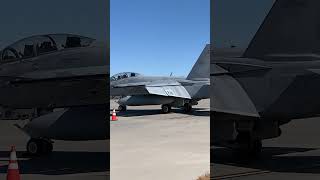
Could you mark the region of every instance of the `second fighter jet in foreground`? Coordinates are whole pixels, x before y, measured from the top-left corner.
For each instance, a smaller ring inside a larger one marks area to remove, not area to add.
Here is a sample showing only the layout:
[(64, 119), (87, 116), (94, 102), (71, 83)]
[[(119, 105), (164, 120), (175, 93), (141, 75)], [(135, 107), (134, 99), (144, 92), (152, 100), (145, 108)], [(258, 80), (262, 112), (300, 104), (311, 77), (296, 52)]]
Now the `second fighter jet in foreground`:
[(258, 154), (261, 150), (262, 144), (261, 140), (277, 137), (281, 135), (281, 131), (280, 126), (285, 124), (294, 119), (314, 117), (319, 116), (320, 110), (319, 91), (320, 93), (320, 80), (319, 31), (320, 1), (316, 0), (293, 1), (287, 0), (278, 0), (274, 4), (246, 50), (236, 52), (236, 48), (227, 49), (213, 49), (211, 63), (211, 80), (212, 84), (211, 95), (211, 118), (213, 119), (211, 128), (213, 145), (232, 147), (240, 150), (249, 154)]

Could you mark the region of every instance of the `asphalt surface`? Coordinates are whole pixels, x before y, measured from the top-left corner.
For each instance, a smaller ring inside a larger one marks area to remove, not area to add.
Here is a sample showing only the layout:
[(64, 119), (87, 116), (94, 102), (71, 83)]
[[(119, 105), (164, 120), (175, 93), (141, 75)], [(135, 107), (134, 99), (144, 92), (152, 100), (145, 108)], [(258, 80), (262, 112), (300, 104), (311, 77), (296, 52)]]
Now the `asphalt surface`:
[(104, 180), (108, 179), (109, 169), (108, 162), (109, 164), (108, 140), (90, 141), (81, 141), (77, 142), (67, 141), (55, 141), (54, 146), (54, 151), (49, 155), (35, 157), (31, 157), (25, 153), (25, 147), (29, 137), (12, 125), (16, 123), (24, 123), (21, 121), (2, 120), (0, 123), (0, 179), (5, 179), (6, 175), (11, 145), (16, 145), (19, 168), (22, 180), (34, 180), (38, 179), (41, 180), (45, 179), (48, 180), (52, 179), (67, 180), (77, 179), (82, 180), (88, 179), (93, 180)]
[(260, 179), (282, 179), (286, 178), (291, 179), (320, 179), (320, 118), (312, 118), (308, 119), (304, 119), (294, 120), (288, 124), (282, 126), (282, 134), (279, 138), (263, 141), (263, 151), (260, 157), (253, 159), (235, 156), (229, 149), (213, 147), (211, 159), (213, 162), (211, 165), (211, 171), (214, 179), (243, 179), (247, 180)]
[[(111, 121), (110, 127), (111, 129), (111, 139), (110, 143), (111, 167), (110, 171), (112, 180), (121, 180), (125, 179), (136, 180), (148, 179), (157, 180), (163, 180), (167, 179), (178, 180), (192, 180), (203, 174), (209, 172), (210, 168), (210, 121), (209, 100), (203, 100), (195, 107), (195, 111), (189, 114), (185, 114), (179, 109), (173, 109), (173, 112), (168, 114), (162, 114), (160, 110), (160, 106), (151, 106), (129, 107), (127, 111), (118, 113), (118, 121)], [(117, 104), (113, 101), (110, 101), (110, 109), (117, 108)]]

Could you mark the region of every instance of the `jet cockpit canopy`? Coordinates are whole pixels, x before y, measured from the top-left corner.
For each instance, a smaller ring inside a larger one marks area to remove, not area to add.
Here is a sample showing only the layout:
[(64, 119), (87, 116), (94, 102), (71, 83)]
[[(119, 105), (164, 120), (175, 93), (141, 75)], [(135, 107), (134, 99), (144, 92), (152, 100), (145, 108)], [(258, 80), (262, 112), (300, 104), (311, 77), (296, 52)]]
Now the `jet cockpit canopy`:
[(126, 78), (133, 77), (141, 76), (141, 74), (133, 72), (121, 72), (123, 73), (119, 73), (114, 75), (110, 78), (112, 82), (113, 81), (114, 81)]
[(48, 34), (46, 35), (38, 35), (25, 38), (18, 41), (8, 46), (2, 50), (0, 58), (2, 61), (8, 61), (33, 57), (38, 56), (49, 53), (56, 52), (60, 50), (71, 48), (86, 47), (96, 40), (94, 39), (82, 36), (70, 34)]

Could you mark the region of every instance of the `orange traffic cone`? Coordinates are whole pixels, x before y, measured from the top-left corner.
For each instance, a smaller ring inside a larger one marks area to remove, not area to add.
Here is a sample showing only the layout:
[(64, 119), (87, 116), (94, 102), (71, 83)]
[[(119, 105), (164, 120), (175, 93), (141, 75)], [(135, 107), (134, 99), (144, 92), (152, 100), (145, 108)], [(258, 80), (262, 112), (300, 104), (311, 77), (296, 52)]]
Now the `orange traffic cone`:
[(111, 120), (113, 121), (117, 121), (118, 119), (116, 115), (115, 109), (113, 109), (112, 115), (112, 119)]
[(10, 158), (8, 167), (7, 176), (7, 180), (20, 180), (20, 177), (18, 163), (16, 153), (15, 146), (12, 146), (11, 149)]

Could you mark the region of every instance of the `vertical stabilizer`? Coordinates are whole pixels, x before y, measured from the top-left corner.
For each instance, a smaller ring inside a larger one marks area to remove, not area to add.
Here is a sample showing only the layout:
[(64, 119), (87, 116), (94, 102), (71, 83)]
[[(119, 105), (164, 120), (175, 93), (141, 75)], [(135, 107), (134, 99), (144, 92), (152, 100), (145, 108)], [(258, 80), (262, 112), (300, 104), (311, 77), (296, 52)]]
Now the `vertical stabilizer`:
[(210, 76), (210, 46), (208, 43), (200, 55), (198, 59), (194, 65), (192, 69), (187, 77), (187, 79), (202, 79), (209, 78)]
[[(250, 58), (258, 58), (266, 61), (271, 60), (271, 61), (286, 60), (292, 60), (292, 57), (296, 56), (307, 57), (315, 57), (313, 56), (320, 53), (320, 10), (320, 0), (277, 0), (273, 6), (249, 45), (243, 56)], [(309, 59), (303, 58), (307, 60)], [(285, 58), (278, 58), (283, 57)]]

